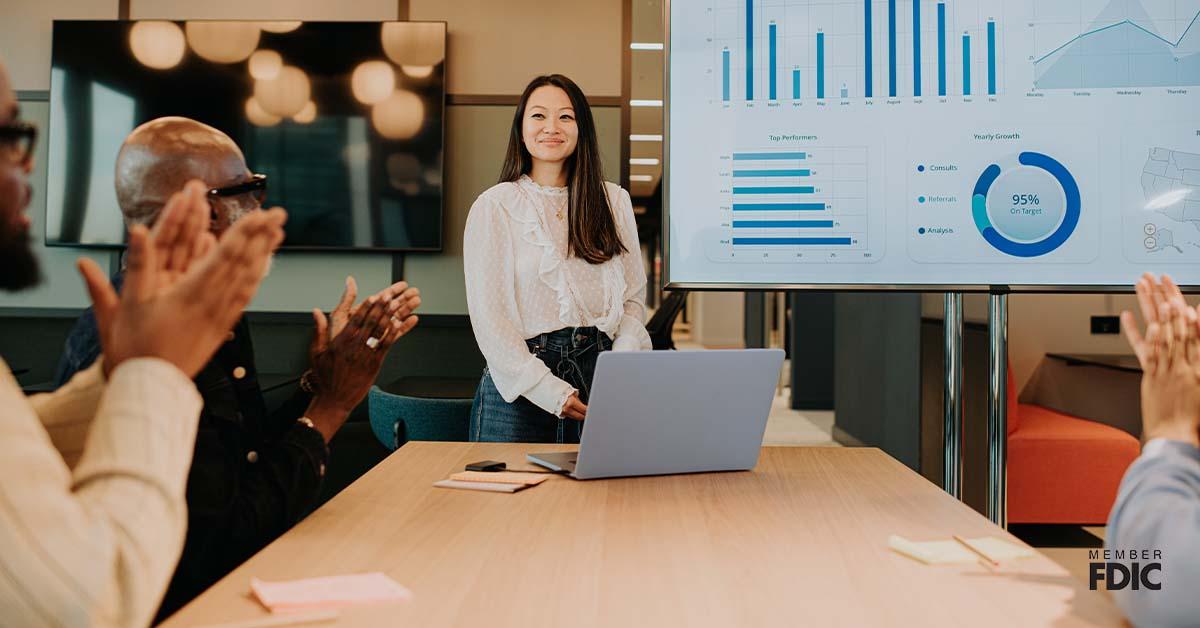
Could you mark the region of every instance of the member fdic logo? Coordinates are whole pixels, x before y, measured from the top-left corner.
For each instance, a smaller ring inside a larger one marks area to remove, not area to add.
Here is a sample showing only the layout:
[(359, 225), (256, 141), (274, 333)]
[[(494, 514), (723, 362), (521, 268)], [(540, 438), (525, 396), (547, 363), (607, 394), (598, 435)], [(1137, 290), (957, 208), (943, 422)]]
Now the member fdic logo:
[(1112, 591), (1127, 589), (1156, 591), (1162, 588), (1161, 576), (1162, 570), (1161, 562), (1162, 554), (1161, 550), (1135, 550), (1105, 549), (1103, 550), (1089, 550), (1089, 589), (1096, 590), (1102, 581), (1105, 589)]

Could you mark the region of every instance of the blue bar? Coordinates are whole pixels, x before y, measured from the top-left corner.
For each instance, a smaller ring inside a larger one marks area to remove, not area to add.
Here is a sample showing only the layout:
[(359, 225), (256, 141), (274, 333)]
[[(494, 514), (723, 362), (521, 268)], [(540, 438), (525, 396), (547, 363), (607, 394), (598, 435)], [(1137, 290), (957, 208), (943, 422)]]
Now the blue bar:
[(897, 46), (896, 23), (896, 0), (888, 0), (889, 56), (889, 97), (895, 98), (897, 95)]
[(801, 97), (801, 71), (798, 69), (793, 69), (792, 75), (793, 85), (793, 99), (798, 101)]
[(848, 88), (844, 85), (843, 85), (840, 91), (840, 96), (843, 100), (848, 98)]
[(864, 54), (865, 64), (865, 88), (864, 93), (866, 98), (873, 98), (873, 71), (872, 66), (873, 58), (872, 5), (873, 0), (864, 0), (864, 36), (865, 50)]
[(835, 222), (831, 220), (799, 220), (789, 221), (781, 220), (777, 221), (769, 220), (748, 220), (744, 221), (733, 221), (733, 228), (832, 228)]
[(939, 96), (946, 96), (946, 30), (945, 25), (946, 19), (944, 2), (939, 2), (937, 6), (938, 24), (938, 82)]
[(809, 238), (733, 238), (733, 245), (792, 245), (807, 246), (852, 245), (852, 239), (848, 237), (838, 237), (826, 238), (813, 237)]
[(734, 153), (732, 157), (735, 160), (802, 160), (806, 159), (806, 153), (802, 152), (768, 152), (764, 153)]
[(722, 52), (722, 69), (723, 73), (722, 80), (722, 93), (723, 101), (729, 102), (730, 98), (730, 51), (726, 47)]
[(826, 205), (822, 203), (734, 203), (732, 206), (732, 211), (825, 211)]
[(824, 99), (824, 32), (817, 32), (817, 99)]
[(812, 175), (809, 169), (782, 169), (780, 170), (737, 170), (733, 171), (733, 177), (807, 177)]
[(914, 97), (922, 97), (922, 79), (921, 72), (922, 68), (921, 45), (921, 0), (913, 0), (913, 39)]
[(996, 32), (994, 20), (987, 23), (988, 51), (988, 92), (991, 96), (996, 94), (996, 45), (995, 40)]
[(971, 60), (970, 53), (970, 37), (967, 33), (962, 36), (963, 43), (962, 47), (963, 65), (963, 95), (971, 95), (971, 81), (970, 64)]
[(733, 187), (733, 194), (810, 194), (815, 193), (815, 186), (794, 186), (772, 187), (753, 186), (751, 187)]
[(773, 101), (777, 99), (777, 67), (776, 63), (777, 57), (777, 26), (773, 21), (769, 26), (769, 99)]
[(746, 84), (746, 101), (752, 101), (754, 97), (753, 84), (754, 69), (753, 58), (753, 42), (754, 38), (753, 19), (753, 0), (745, 0), (746, 6), (746, 34), (745, 38), (746, 44), (746, 74), (745, 78)]

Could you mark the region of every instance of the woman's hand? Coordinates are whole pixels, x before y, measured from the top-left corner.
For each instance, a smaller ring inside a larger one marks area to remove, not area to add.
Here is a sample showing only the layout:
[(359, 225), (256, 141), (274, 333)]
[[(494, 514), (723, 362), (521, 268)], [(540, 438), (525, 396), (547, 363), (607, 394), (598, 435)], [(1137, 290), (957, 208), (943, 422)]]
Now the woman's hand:
[(562, 417), (569, 419), (581, 421), (585, 420), (587, 411), (587, 406), (579, 398), (578, 393), (574, 393), (565, 402), (562, 409)]

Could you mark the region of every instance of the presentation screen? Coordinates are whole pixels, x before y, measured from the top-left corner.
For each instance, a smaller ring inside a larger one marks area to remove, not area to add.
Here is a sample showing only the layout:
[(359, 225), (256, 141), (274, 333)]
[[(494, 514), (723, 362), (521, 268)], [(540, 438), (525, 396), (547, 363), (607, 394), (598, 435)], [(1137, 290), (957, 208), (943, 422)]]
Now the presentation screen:
[(1143, 271), (1165, 272), (1194, 289), (1200, 279), (1200, 0), (671, 0), (668, 9), (665, 172), (668, 284), (674, 287), (802, 287), (974, 289), (1005, 285), (1015, 290), (1126, 290)]

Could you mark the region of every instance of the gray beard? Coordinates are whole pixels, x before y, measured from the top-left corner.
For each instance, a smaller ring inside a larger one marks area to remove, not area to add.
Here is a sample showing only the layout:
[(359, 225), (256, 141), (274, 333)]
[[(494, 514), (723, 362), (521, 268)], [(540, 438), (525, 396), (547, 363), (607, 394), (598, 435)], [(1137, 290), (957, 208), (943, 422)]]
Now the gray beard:
[[(232, 227), (237, 221), (261, 209), (238, 209), (228, 213), (228, 227)], [(268, 257), (266, 265), (263, 272), (263, 278), (269, 276), (273, 267), (275, 255), (273, 254)]]

